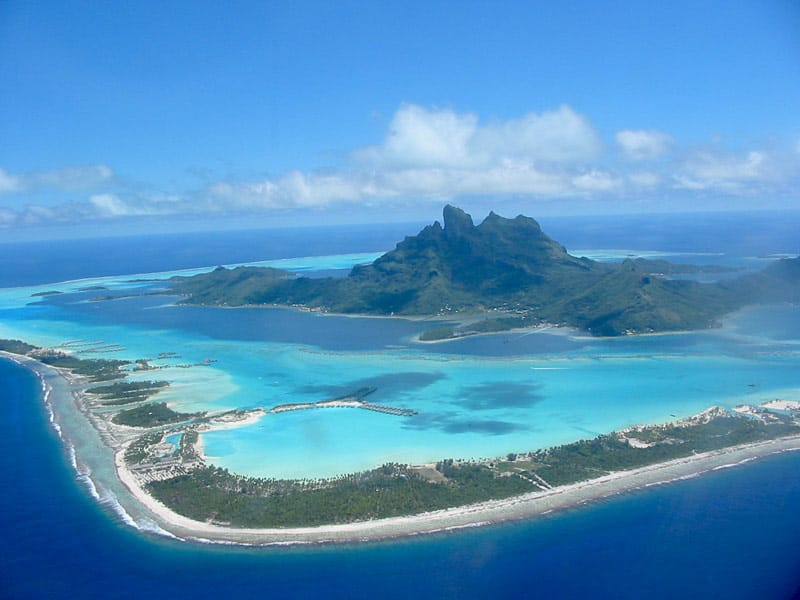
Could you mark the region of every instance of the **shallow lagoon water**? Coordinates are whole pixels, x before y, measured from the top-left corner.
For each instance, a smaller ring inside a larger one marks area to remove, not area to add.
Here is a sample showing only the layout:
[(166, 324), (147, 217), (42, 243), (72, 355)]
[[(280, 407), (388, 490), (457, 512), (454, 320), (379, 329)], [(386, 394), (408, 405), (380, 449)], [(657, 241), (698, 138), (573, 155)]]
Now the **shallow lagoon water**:
[[(370, 402), (415, 410), (415, 416), (402, 417), (349, 408), (329, 408), (266, 415), (253, 425), (203, 434), (206, 452), (212, 463), (246, 475), (308, 478), (325, 477), (372, 468), (389, 461), (416, 464), (451, 458), (485, 458), (548, 447), (638, 424), (666, 422), (694, 414), (712, 405), (735, 406), (799, 393), (797, 331), (779, 324), (800, 322), (797, 306), (744, 311), (729, 318), (721, 329), (699, 332), (607, 339), (589, 338), (571, 330), (550, 329), (508, 332), (432, 344), (416, 343), (414, 337), (432, 325), (426, 320), (344, 317), (280, 308), (229, 309), (178, 305), (175, 296), (125, 295), (162, 290), (172, 271), (54, 284), (62, 294), (31, 298), (45, 286), (0, 290), (0, 336), (51, 346), (85, 339), (73, 348), (83, 357), (149, 359), (162, 369), (135, 374), (134, 379), (166, 379), (172, 384), (156, 397), (179, 411), (222, 410), (324, 400), (339, 397), (366, 386), (375, 387)], [(292, 264), (307, 271), (356, 264), (363, 254), (298, 258)], [(117, 300), (93, 301), (98, 294), (123, 296)], [(103, 352), (107, 344), (121, 345), (121, 351)]]
[[(170, 597), (217, 598), (230, 593), (275, 598), (372, 598), (378, 590), (386, 598), (517, 598), (529, 596), (533, 588), (542, 597), (650, 598), (654, 599), (683, 597), (778, 600), (798, 592), (800, 501), (800, 453), (793, 452), (663, 486), (657, 486), (528, 521), (429, 536), (358, 545), (255, 549), (178, 542), (153, 534), (146, 518), (132, 514), (140, 530), (132, 530), (128, 516), (116, 512), (114, 496), (100, 488), (100, 503), (90, 497), (87, 477), (76, 478), (67, 453), (47, 421), (36, 376), (9, 362), (0, 359), (0, 395), (6, 412), (0, 424), (0, 472), (6, 492), (0, 497), (3, 559), (0, 565), (0, 596), (5, 598)], [(108, 456), (95, 464), (111, 464)]]
[[(184, 596), (216, 598), (232, 592), (273, 597), (374, 597), (376, 588), (386, 597), (548, 597), (673, 598), (677, 597), (788, 598), (799, 589), (798, 452), (631, 494), (527, 522), (361, 546), (287, 548), (255, 550), (187, 544), (133, 531), (114, 510), (114, 496), (125, 499), (107, 453), (78, 413), (61, 425), (71, 430), (77, 453), (91, 466), (91, 479), (101, 483), (102, 508), (90, 495), (86, 476), (77, 480), (41, 406), (36, 378), (15, 366), (0, 360), (0, 393), (7, 411), (2, 422), (3, 524), (0, 596), (18, 598)], [(502, 397), (507, 418), (528, 413), (518, 402), (589, 421), (599, 414), (586, 412), (595, 380), (617, 379), (604, 398), (613, 405), (633, 364), (640, 378), (642, 397), (653, 398), (649, 410), (686, 410), (712, 399), (796, 397), (800, 317), (795, 307), (772, 307), (739, 313), (718, 330), (694, 334), (597, 340), (567, 335), (491, 336), (419, 349), (435, 372), (459, 361), (466, 367), (454, 374), (470, 377), (472, 414), (502, 416), (499, 409), (482, 409), (481, 381), (466, 365), (498, 364), (506, 348), (518, 341), (525, 347), (504, 355), (509, 363), (521, 356), (535, 376), (547, 378), (549, 398), (535, 402), (544, 389), (529, 383), (520, 367), (510, 382), (524, 381), (528, 395), (509, 385)], [(361, 375), (324, 370), (333, 381), (287, 383), (312, 356), (329, 354), (359, 368), (358, 350), (252, 341), (234, 343), (223, 331), (201, 334), (165, 323), (115, 323), (101, 307), (82, 320), (60, 308), (49, 307), (29, 293), (68, 286), (43, 285), (0, 290), (0, 337), (20, 337), (44, 345), (56, 345), (74, 338), (124, 344), (129, 350), (106, 356), (151, 357), (166, 351), (179, 351), (181, 358), (158, 361), (172, 368), (136, 377), (163, 377), (175, 382), (161, 397), (188, 406), (256, 406), (266, 398), (337, 395)], [(658, 222), (665, 244), (652, 242), (651, 232), (614, 219), (590, 230), (594, 239), (575, 234), (582, 247), (624, 248), (615, 232), (637, 233), (635, 249), (664, 247), (691, 252), (696, 242), (739, 245), (743, 232), (763, 231), (748, 218), (726, 238), (708, 233), (714, 222), (687, 220), (681, 227), (698, 223), (696, 235), (670, 236), (668, 224)], [(208, 251), (191, 264), (179, 264), (161, 246), (144, 262), (128, 252), (108, 253), (87, 242), (92, 256), (109, 257), (109, 265), (89, 265), (96, 273), (118, 272), (117, 289), (151, 285), (126, 283), (139, 272), (221, 263), (220, 244), (197, 244)], [(388, 375), (368, 374), (392, 402), (411, 402), (417, 389), (446, 389), (445, 379), (404, 367)], [(64, 264), (49, 265), (41, 261), (0, 273), (5, 285), (59, 281), (57, 274), (86, 277), (66, 252)], [(416, 347), (394, 334), (382, 338), (379, 328), (363, 328), (375, 356), (415, 355)], [(759, 234), (773, 245), (768, 252), (796, 252), (797, 221), (781, 218), (777, 226), (789, 235)], [(471, 434), (437, 432), (433, 427), (427, 433), (446, 445)], [(188, 369), (176, 366), (212, 357), (220, 362)], [(429, 397), (431, 405), (449, 409), (453, 399)], [(148, 519), (129, 508), (135, 521), (147, 531)], [(228, 432), (258, 438), (256, 427)], [(11, 263), (30, 254), (10, 250)], [(265, 359), (289, 370), (264, 369)], [(579, 364), (594, 371), (562, 371)], [(573, 408), (560, 404), (577, 393)], [(287, 421), (288, 440), (299, 440)], [(621, 405), (619, 418), (634, 420)], [(504, 437), (484, 435), (474, 439), (499, 440)], [(722, 248), (702, 246), (702, 251), (717, 252)], [(72, 290), (91, 285), (82, 279)], [(548, 225), (545, 230), (568, 242)], [(306, 416), (327, 417), (319, 410)], [(190, 242), (176, 239), (182, 249)], [(591, 356), (600, 347), (602, 358)]]

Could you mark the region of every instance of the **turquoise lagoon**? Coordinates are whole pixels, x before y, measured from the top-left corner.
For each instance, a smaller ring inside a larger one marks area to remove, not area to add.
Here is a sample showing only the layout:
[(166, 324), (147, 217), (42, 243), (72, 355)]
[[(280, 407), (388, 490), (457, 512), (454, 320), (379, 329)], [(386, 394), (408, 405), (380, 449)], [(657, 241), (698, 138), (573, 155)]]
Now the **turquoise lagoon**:
[[(131, 374), (132, 379), (165, 379), (172, 384), (156, 397), (179, 411), (220, 410), (332, 399), (364, 386), (376, 386), (371, 402), (415, 410), (415, 416), (401, 417), (351, 408), (331, 408), (267, 414), (251, 425), (202, 434), (209, 462), (242, 474), (273, 477), (318, 478), (372, 468), (389, 461), (418, 464), (449, 458), (487, 458), (560, 444), (641, 423), (661, 423), (691, 415), (715, 404), (730, 407), (777, 398), (800, 399), (800, 309), (789, 306), (754, 308), (730, 316), (720, 328), (702, 332), (606, 339), (589, 338), (571, 330), (551, 329), (511, 332), (433, 344), (419, 344), (414, 337), (432, 325), (424, 320), (344, 317), (277, 308), (232, 309), (179, 306), (173, 296), (138, 294), (163, 291), (168, 277), (204, 269), (108, 277), (0, 290), (0, 337), (22, 339), (43, 346), (61, 346), (88, 358), (149, 359), (161, 369)], [(304, 273), (340, 271), (376, 258), (376, 252), (259, 262)], [(95, 301), (97, 295), (122, 296), (117, 300)], [(31, 294), (55, 290), (62, 294), (36, 297)]]

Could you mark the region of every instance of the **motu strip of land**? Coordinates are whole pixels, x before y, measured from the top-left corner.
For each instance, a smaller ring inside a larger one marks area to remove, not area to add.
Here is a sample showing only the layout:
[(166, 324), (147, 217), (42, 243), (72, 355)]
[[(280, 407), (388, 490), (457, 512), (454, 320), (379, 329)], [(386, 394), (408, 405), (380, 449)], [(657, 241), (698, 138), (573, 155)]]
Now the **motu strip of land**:
[[(215, 539), (257, 543), (367, 539), (438, 530), (537, 514), (642, 485), (671, 480), (777, 451), (800, 448), (800, 403), (795, 399), (778, 399), (759, 406), (741, 406), (730, 412), (717, 406), (691, 418), (663, 425), (637, 427), (553, 448), (511, 454), (494, 460), (478, 462), (447, 458), (430, 465), (387, 464), (370, 471), (321, 480), (285, 480), (245, 477), (205, 464), (201, 431), (239, 426), (263, 417), (265, 410), (235, 411), (213, 415), (178, 415), (175, 422), (132, 427), (115, 422), (112, 412), (93, 413), (91, 408), (113, 390), (121, 395), (157, 390), (162, 386), (145, 383), (141, 389), (124, 386), (124, 372), (118, 362), (58, 359), (58, 372), (69, 378), (80, 403), (100, 431), (104, 441), (115, 449), (118, 476), (134, 496), (158, 518), (164, 528), (182, 536), (207, 536)], [(50, 354), (16, 341), (3, 341), (0, 348), (32, 358), (20, 359), (35, 369), (48, 369), (42, 357)], [(90, 389), (99, 378), (109, 381), (113, 368), (119, 369), (119, 381)], [(167, 443), (166, 437), (181, 433), (178, 444)], [(356, 401), (362, 401), (368, 390), (352, 393)]]

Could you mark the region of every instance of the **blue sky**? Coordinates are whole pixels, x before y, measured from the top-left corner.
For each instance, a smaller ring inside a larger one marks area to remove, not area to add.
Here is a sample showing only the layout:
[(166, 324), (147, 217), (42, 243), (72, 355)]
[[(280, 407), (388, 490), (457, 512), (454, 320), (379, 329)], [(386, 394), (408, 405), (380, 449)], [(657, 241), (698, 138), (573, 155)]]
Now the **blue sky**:
[(447, 201), (476, 212), (537, 215), (800, 207), (800, 30), (800, 5), (791, 0), (696, 2), (151, 2), (111, 3), (66, 1), (0, 2), (0, 236), (177, 229), (436, 218)]

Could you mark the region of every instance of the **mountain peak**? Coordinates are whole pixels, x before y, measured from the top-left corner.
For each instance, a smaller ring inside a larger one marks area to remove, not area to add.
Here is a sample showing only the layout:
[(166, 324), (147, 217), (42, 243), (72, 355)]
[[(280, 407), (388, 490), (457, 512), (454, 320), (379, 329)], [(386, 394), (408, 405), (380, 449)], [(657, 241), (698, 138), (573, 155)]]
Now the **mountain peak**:
[[(611, 265), (569, 255), (563, 246), (545, 234), (535, 220), (521, 215), (509, 220), (492, 212), (478, 227), (464, 211), (449, 205), (444, 208), (444, 228), (437, 222), (405, 240), (369, 265), (355, 266), (347, 278), (319, 278), (293, 277), (285, 272), (253, 268), (225, 269), (189, 278), (175, 286), (177, 293), (189, 295), (194, 303), (227, 305), (272, 304), (319, 307), (343, 313), (441, 315), (462, 311), (492, 311), (492, 315), (513, 313), (512, 325), (520, 314), (533, 323), (542, 321), (576, 326), (598, 335), (621, 335), (627, 333), (694, 329), (711, 325), (717, 317), (750, 302), (797, 301), (800, 258), (779, 262), (765, 272), (715, 284), (658, 277), (632, 261)], [(502, 316), (484, 331), (496, 331), (510, 321)]]
[(446, 233), (453, 235), (460, 235), (465, 233), (474, 228), (474, 224), (470, 215), (458, 208), (448, 204), (444, 208), (443, 212), (444, 228)]

